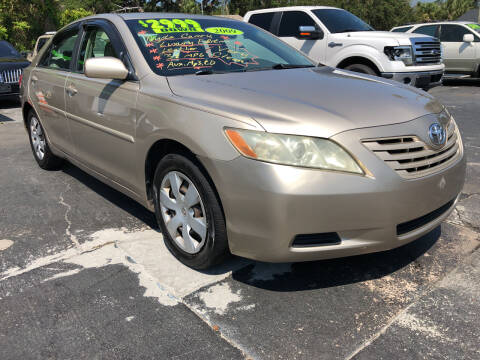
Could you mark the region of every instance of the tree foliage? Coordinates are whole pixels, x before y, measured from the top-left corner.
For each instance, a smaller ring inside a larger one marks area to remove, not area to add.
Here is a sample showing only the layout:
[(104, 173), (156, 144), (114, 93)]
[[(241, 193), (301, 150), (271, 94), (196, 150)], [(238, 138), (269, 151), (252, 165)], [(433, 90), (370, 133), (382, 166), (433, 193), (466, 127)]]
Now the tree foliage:
[(72, 21), (91, 14), (118, 11), (132, 11), (137, 9), (147, 11), (197, 13), (212, 14), (238, 14), (243, 16), (247, 11), (251, 10), (284, 6), (307, 5), (323, 5), (343, 8), (355, 14), (378, 30), (388, 30), (392, 27), (409, 23), (442, 20), (454, 20), (474, 6), (476, 0), (437, 0), (433, 2), (420, 2), (414, 7), (410, 7), (410, 0), (165, 0), (161, 1), (153, 0), (0, 0), (0, 39), (5, 39), (11, 42), (20, 50), (32, 49), (37, 37), (48, 31), (56, 30)]

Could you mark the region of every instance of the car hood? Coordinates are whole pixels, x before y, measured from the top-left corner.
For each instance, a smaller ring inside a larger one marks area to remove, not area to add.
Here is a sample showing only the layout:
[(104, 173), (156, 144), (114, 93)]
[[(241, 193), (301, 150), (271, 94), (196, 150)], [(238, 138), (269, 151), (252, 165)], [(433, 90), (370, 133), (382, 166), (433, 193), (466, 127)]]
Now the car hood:
[(233, 118), (247, 116), (256, 120), (266, 131), (271, 132), (328, 137), (347, 130), (405, 122), (430, 113), (440, 113), (444, 107), (428, 94), (418, 89), (380, 78), (327, 67), (315, 68), (290, 69), (206, 75), (198, 76), (191, 75), (169, 77), (168, 80), (173, 93), (184, 98), (185, 102), (190, 104), (199, 103), (210, 111), (217, 110)]
[(383, 31), (360, 31), (356, 32), (336, 33), (331, 35), (338, 39), (342, 38), (349, 39), (353, 41), (357, 41), (361, 40), (365, 41), (380, 40), (387, 43), (396, 42), (400, 45), (411, 45), (410, 39), (415, 38), (430, 38), (432, 42), (435, 39), (427, 35), (411, 33), (403, 33)]
[(7, 69), (11, 69), (24, 68), (30, 65), (30, 62), (23, 58), (10, 58), (0, 57), (0, 71), (6, 70)]

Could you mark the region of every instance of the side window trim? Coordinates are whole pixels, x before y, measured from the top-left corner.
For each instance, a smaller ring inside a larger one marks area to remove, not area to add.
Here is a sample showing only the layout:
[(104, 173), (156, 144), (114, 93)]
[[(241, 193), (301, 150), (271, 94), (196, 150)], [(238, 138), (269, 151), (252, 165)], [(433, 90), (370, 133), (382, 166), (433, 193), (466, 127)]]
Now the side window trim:
[(276, 36), (278, 36), (280, 25), (281, 20), (283, 13), (284, 12), (278, 11), (274, 13), (274, 14), (271, 25), (270, 32)]
[[(82, 32), (82, 42), (78, 43), (78, 52), (77, 56), (79, 55), (81, 46), (83, 43), (83, 38), (87, 32), (86, 30), (89, 26), (96, 27), (103, 30), (109, 38), (115, 50), (129, 71), (130, 73), (126, 81), (138, 81), (135, 69), (127, 48), (121, 37), (120, 33), (113, 23), (106, 19), (94, 19), (85, 21), (81, 24)], [(76, 66), (75, 67), (75, 73), (83, 73), (76, 70)], [(77, 65), (78, 57), (76, 57), (75, 65)]]
[[(68, 27), (55, 35), (52, 40), (49, 46), (45, 51), (41, 59), (37, 62), (36, 66), (37, 68), (52, 69), (57, 71), (68, 72), (72, 72), (72, 68), (79, 44), (80, 36), (79, 37), (80, 27), (80, 23), (74, 23), (73, 25)], [(58, 38), (61, 38), (64, 34), (76, 29), (77, 31), (77, 38), (76, 38), (72, 53), (72, 60), (69, 65), (69, 69), (61, 68), (56, 68), (54, 69), (48, 66), (42, 64), (47, 57), (50, 58), (52, 53), (52, 47), (54, 46), (55, 42)]]

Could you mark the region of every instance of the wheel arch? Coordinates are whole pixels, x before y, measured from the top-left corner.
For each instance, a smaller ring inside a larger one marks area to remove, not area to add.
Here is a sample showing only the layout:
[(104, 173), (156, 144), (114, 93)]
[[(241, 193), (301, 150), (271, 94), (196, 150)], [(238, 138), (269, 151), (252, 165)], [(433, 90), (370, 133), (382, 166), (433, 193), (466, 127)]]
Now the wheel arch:
[(371, 67), (379, 76), (381, 73), (380, 69), (375, 62), (371, 60), (366, 57), (360, 56), (352, 56), (342, 60), (342, 61), (338, 63), (336, 67), (339, 68), (344, 68), (350, 65), (355, 64), (362, 64)]
[(223, 214), (225, 216), (224, 210), (220, 196), (216, 186), (211, 176), (201, 161), (193, 151), (179, 141), (168, 138), (158, 140), (151, 145), (147, 153), (144, 166), (145, 176), (145, 185), (147, 200), (149, 204), (153, 203), (153, 179), (158, 164), (164, 156), (172, 153), (182, 155), (184, 156), (197, 165), (212, 187), (219, 203)]

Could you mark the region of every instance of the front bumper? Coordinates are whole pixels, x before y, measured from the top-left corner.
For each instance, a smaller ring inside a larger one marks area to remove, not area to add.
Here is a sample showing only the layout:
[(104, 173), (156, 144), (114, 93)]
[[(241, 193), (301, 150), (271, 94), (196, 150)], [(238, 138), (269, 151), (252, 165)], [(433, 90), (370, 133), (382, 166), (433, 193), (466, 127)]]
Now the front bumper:
[[(0, 99), (18, 97), (20, 94), (19, 84), (17, 83), (11, 83), (7, 84), (3, 83), (0, 83)], [(4, 86), (8, 85), (9, 89), (8, 91), (1, 91), (2, 85)]]
[[(434, 174), (413, 180), (404, 179), (360, 143), (355, 137), (364, 138), (371, 130), (344, 132), (332, 138), (345, 146), (369, 169), (373, 176), (365, 176), (271, 164), (239, 157), (231, 161), (219, 161), (206, 158), (200, 158), (215, 183), (225, 212), (230, 249), (233, 254), (262, 261), (277, 262), (304, 261), (349, 256), (392, 249), (412, 241), (429, 232), (440, 224), (453, 209), (464, 182), (466, 165), (462, 147), (461, 156), (450, 166)], [(297, 235), (319, 234), (336, 233), (342, 239), (340, 243), (328, 245), (291, 246)], [(431, 213), (435, 214), (419, 226), (408, 227), (406, 232), (398, 233), (397, 226), (406, 223), (412, 225), (411, 221)]]
[(436, 86), (441, 84), (444, 71), (442, 70), (437, 70), (435, 71), (411, 72), (398, 72), (394, 73), (390, 72), (386, 72), (381, 74), (382, 77), (394, 80), (400, 82), (404, 84), (410, 85), (421, 88)]

